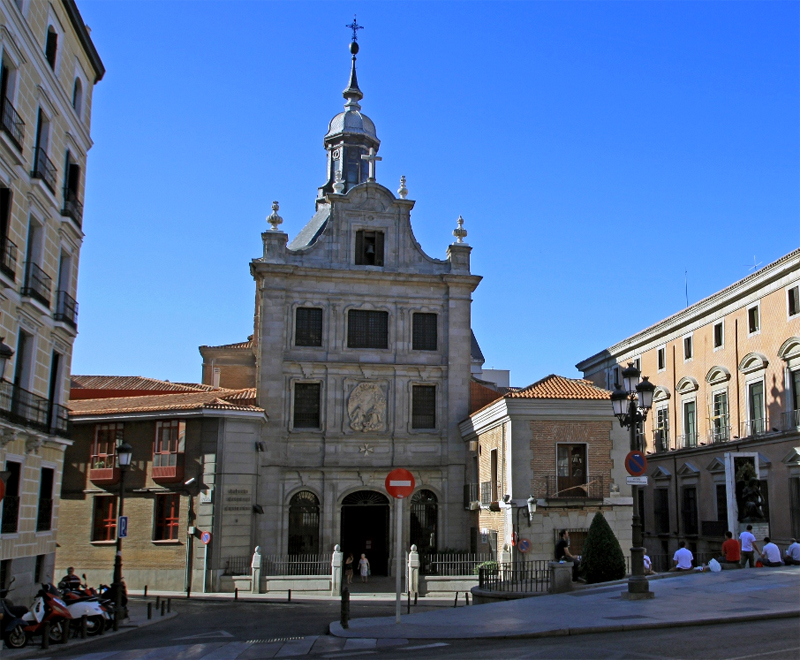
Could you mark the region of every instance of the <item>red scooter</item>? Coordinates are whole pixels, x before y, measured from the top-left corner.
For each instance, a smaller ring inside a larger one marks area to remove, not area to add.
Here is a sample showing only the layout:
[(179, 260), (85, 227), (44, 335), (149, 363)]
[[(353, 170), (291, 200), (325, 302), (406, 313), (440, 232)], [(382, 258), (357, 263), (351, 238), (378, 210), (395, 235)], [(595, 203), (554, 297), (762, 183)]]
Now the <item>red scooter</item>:
[(73, 618), (57, 589), (51, 584), (43, 583), (29, 611), (22, 618), (26, 625), (21, 629), (25, 634), (24, 639), (20, 634), (5, 640), (7, 645), (13, 648), (22, 648), (31, 637), (44, 635), (45, 623), (49, 623), (49, 640), (53, 643), (60, 643), (64, 641), (65, 635), (69, 635), (70, 629), (70, 622)]

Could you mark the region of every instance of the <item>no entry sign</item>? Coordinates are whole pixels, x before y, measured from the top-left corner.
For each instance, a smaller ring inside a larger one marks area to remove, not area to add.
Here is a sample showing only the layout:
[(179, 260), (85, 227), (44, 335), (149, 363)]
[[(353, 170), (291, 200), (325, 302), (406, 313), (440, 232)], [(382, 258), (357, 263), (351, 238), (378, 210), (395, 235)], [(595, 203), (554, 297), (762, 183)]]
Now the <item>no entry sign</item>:
[(647, 467), (647, 460), (644, 454), (641, 451), (635, 450), (628, 453), (625, 460), (625, 467), (628, 473), (634, 477), (643, 475)]
[(399, 499), (407, 498), (413, 493), (415, 486), (415, 481), (411, 472), (405, 469), (399, 468), (389, 473), (385, 481), (385, 486), (388, 493), (393, 497)]

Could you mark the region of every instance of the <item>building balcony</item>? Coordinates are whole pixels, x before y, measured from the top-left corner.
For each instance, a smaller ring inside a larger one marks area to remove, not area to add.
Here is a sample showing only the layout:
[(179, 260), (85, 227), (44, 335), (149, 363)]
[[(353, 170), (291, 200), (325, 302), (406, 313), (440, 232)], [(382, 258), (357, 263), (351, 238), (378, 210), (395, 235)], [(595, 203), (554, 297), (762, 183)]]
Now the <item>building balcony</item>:
[(545, 487), (545, 499), (557, 502), (562, 502), (578, 500), (583, 501), (588, 499), (595, 500), (602, 500), (607, 494), (605, 481), (602, 476), (590, 477), (567, 477), (547, 476)]
[(480, 505), (480, 500), (479, 483), (469, 483), (464, 485), (464, 499), (463, 501), (465, 510), (472, 510), (475, 504)]
[(7, 238), (0, 239), (0, 270), (14, 282), (16, 277), (17, 255), (17, 245)]
[(661, 453), (669, 450), (669, 431), (666, 427), (662, 429), (653, 429), (653, 448), (656, 453)]
[(112, 485), (118, 483), (120, 478), (120, 469), (116, 466), (115, 455), (105, 455), (103, 456), (92, 456), (90, 460), (89, 479), (96, 485), (103, 486)]
[(693, 433), (688, 433), (678, 436), (678, 449), (694, 448), (698, 446), (698, 437), (697, 432), (691, 432)]
[(52, 280), (39, 266), (34, 263), (28, 263), (26, 267), (25, 278), (25, 282), (20, 292), (22, 296), (34, 298), (49, 308), (51, 303), (52, 284)]
[(41, 179), (51, 192), (55, 195), (56, 187), (56, 167), (48, 157), (44, 149), (38, 147), (35, 151), (34, 166), (31, 172), (31, 177)]
[(69, 325), (74, 329), (77, 329), (78, 305), (77, 301), (73, 298), (65, 291), (56, 291), (56, 310), (54, 314), (54, 320), (63, 322)]
[(787, 432), (800, 431), (800, 410), (794, 410), (789, 412), (783, 413), (782, 418), (782, 430)]
[(12, 384), (7, 381), (0, 381), (0, 416), (11, 422), (50, 434), (70, 438), (71, 427), (68, 415), (68, 410), (63, 406), (51, 402), (47, 399)]
[(741, 430), (740, 437), (743, 438), (754, 437), (766, 434), (771, 431), (768, 417), (749, 419), (741, 423)]
[[(184, 458), (183, 454), (178, 454), (162, 455), (156, 454), (154, 458), (154, 463), (152, 469), (152, 479), (157, 482), (162, 483), (171, 483), (183, 481), (184, 471)], [(160, 459), (163, 464), (168, 461), (174, 464), (168, 465), (165, 464), (159, 465), (154, 464)]]
[(17, 148), (21, 152), (22, 146), (24, 140), (25, 124), (7, 97), (2, 102), (1, 122), (3, 131)]
[(77, 197), (65, 191), (64, 201), (64, 205), (60, 212), (62, 216), (69, 217), (76, 223), (79, 228), (82, 226), (83, 205), (77, 198)]
[(728, 442), (731, 438), (731, 429), (729, 419), (727, 416), (720, 417), (708, 420), (708, 424), (709, 430), (707, 436), (707, 440), (708, 444), (715, 444), (723, 442)]

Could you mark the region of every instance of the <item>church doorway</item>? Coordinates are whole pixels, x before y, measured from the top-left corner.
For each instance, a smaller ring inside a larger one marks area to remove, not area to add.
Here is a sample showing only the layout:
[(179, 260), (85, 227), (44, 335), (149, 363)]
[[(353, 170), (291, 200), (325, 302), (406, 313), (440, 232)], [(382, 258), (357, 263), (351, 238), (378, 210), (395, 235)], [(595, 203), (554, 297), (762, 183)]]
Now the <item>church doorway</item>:
[(362, 553), (366, 554), (370, 563), (372, 575), (388, 575), (389, 531), (389, 499), (382, 494), (374, 491), (363, 490), (352, 493), (343, 500), (341, 511), (341, 547), (345, 557), (352, 552), (355, 561), (354, 572), (358, 574), (357, 563)]

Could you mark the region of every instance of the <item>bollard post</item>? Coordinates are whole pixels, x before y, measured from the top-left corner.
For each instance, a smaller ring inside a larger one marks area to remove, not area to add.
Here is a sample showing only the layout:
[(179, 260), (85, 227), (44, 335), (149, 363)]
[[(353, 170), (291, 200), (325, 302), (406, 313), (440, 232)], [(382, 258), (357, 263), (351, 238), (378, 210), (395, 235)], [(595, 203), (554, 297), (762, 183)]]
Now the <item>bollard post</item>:
[(456, 590), (455, 595), (454, 604), (454, 608), (456, 608), (457, 607), (459, 591), (458, 593)]
[(411, 595), (410, 590), (407, 594), (407, 614), (410, 614), (411, 604)]
[(45, 621), (43, 626), (42, 649), (49, 649), (50, 633), (50, 627), (51, 625), (49, 621)]
[(61, 644), (66, 645), (70, 636), (71, 632), (71, 620), (63, 620), (61, 624), (62, 628), (62, 633)]
[(349, 589), (346, 587), (342, 589), (341, 596), (340, 623), (343, 629), (349, 629), (350, 602), (350, 594)]
[(152, 609), (153, 603), (148, 601), (147, 606), (147, 619), (150, 620), (152, 619)]
[(119, 630), (119, 624), (120, 612), (118, 608), (114, 608), (113, 623), (113, 629), (115, 632)]
[(88, 617), (87, 615), (82, 615), (80, 621), (80, 639), (86, 639), (87, 635), (87, 631)]
[(190, 599), (191, 595), (191, 589), (187, 589), (187, 599)]
[(155, 606), (157, 610), (160, 606), (160, 596), (158, 595), (157, 594), (156, 599)]
[(236, 588), (235, 589), (235, 593), (234, 600), (237, 601), (238, 601), (239, 593), (238, 587)]
[(288, 597), (287, 602), (291, 602), (291, 589), (289, 589), (288, 592)]
[(168, 598), (167, 601), (167, 612), (170, 613), (171, 613), (171, 598)]
[(148, 585), (145, 585), (144, 588), (144, 592), (143, 594), (144, 598), (147, 598), (148, 592)]
[(414, 606), (416, 606), (417, 605), (418, 595), (416, 592), (414, 595)]
[(166, 603), (166, 601), (162, 601), (161, 604), (161, 608), (160, 615), (163, 617), (165, 613)]

